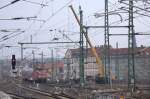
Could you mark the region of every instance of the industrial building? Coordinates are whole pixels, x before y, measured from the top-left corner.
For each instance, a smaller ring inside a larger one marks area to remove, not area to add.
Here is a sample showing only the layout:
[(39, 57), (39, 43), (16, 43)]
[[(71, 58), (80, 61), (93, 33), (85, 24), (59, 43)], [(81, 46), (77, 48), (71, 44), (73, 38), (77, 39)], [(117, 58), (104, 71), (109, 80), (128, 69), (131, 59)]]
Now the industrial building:
[[(128, 48), (111, 48), (110, 51), (110, 56), (111, 62), (110, 60), (111, 68), (111, 76), (114, 80), (118, 80), (127, 82), (128, 78)], [(150, 61), (150, 48), (148, 48), (144, 49), (146, 48), (142, 46), (140, 47), (135, 48), (135, 70), (136, 82), (142, 83), (146, 83), (150, 82)], [(66, 62), (64, 66), (65, 77), (69, 76), (70, 79), (77, 78), (75, 79), (79, 78), (79, 63), (80, 49), (68, 49), (65, 55), (65, 58), (69, 60), (67, 64)], [(84, 78), (91, 76), (91, 77), (95, 78), (95, 75), (98, 74), (98, 68), (99, 68), (96, 62), (96, 60), (92, 53), (91, 52), (89, 47), (88, 49), (84, 49)], [(104, 47), (102, 46), (100, 47), (95, 47), (96, 50), (100, 58), (101, 57), (103, 62), (104, 64)], [(108, 71), (108, 69), (106, 66), (106, 71)], [(68, 72), (67, 72), (69, 69), (69, 74), (67, 75)], [(144, 51), (142, 50), (145, 49)]]

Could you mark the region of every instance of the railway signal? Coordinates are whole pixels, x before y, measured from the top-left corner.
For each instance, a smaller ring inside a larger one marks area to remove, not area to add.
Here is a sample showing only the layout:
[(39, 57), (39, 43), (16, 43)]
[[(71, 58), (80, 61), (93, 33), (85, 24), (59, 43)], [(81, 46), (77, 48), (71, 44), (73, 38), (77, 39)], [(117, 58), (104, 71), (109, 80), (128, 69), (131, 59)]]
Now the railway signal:
[(16, 68), (16, 62), (15, 55), (12, 55), (12, 59), (11, 62), (12, 66), (12, 70), (15, 70)]
[(11, 63), (12, 67), (11, 73), (11, 77), (16, 77), (17, 72), (16, 67), (16, 60), (15, 55), (12, 55)]

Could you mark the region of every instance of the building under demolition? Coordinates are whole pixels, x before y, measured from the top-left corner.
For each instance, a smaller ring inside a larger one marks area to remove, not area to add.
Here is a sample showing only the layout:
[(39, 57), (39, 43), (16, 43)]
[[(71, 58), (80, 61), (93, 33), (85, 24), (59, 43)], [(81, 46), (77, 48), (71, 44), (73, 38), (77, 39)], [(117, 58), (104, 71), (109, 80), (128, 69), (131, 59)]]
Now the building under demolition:
[[(110, 70), (111, 76), (114, 81), (117, 80), (124, 82), (127, 82), (128, 80), (128, 48), (110, 48), (110, 66), (111, 66)], [(149, 72), (150, 66), (150, 48), (146, 48), (142, 46), (134, 49), (135, 59), (135, 72), (136, 82), (141, 83), (149, 83), (150, 81), (150, 70)], [(64, 77), (67, 78), (67, 77), (70, 79), (78, 79), (80, 70), (79, 69), (79, 63), (80, 49), (68, 49), (65, 55), (65, 58), (69, 61), (65, 62), (64, 69)], [(93, 55), (90, 48), (86, 49), (84, 49), (84, 78), (92, 77), (94, 80), (97, 73), (98, 75), (98, 69), (99, 67), (96, 62), (96, 58)], [(102, 46), (100, 47), (95, 47), (98, 54), (101, 58), (103, 63), (104, 63), (104, 47)], [(108, 75), (108, 67), (106, 67), (106, 75)]]

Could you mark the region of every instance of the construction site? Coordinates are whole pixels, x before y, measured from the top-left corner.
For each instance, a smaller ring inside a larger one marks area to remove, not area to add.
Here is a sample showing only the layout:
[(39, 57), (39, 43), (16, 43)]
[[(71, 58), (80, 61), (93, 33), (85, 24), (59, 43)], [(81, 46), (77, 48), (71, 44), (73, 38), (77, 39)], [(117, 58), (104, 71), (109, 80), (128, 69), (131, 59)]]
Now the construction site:
[(0, 74), (0, 99), (150, 99), (150, 25), (150, 0), (1, 0), (0, 3)]

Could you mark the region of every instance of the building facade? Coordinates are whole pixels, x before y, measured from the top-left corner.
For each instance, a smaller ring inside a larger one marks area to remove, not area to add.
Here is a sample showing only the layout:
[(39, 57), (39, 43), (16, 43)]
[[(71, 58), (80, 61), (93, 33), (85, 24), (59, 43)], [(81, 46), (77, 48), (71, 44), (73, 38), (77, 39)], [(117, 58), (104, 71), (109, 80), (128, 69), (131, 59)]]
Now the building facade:
[[(110, 48), (110, 72), (112, 79), (117, 80), (123, 81), (127, 81), (128, 79), (128, 48)], [(135, 77), (137, 82), (142, 83), (146, 83), (150, 82), (150, 48), (138, 47), (139, 48), (135, 48)], [(64, 78), (67, 79), (79, 79), (79, 74), (80, 72), (79, 67), (79, 63), (80, 49), (68, 49), (65, 55), (65, 59), (67, 60), (64, 65)], [(96, 59), (91, 52), (91, 50), (89, 47), (88, 49), (84, 49), (84, 78), (92, 77), (94, 79), (98, 72), (99, 67), (96, 62)], [(104, 62), (104, 48), (102, 47), (95, 47), (96, 50), (99, 56), (102, 60), (100, 61)], [(106, 75), (108, 71), (108, 70), (107, 66), (106, 69)], [(144, 49), (146, 50), (143, 50)]]

